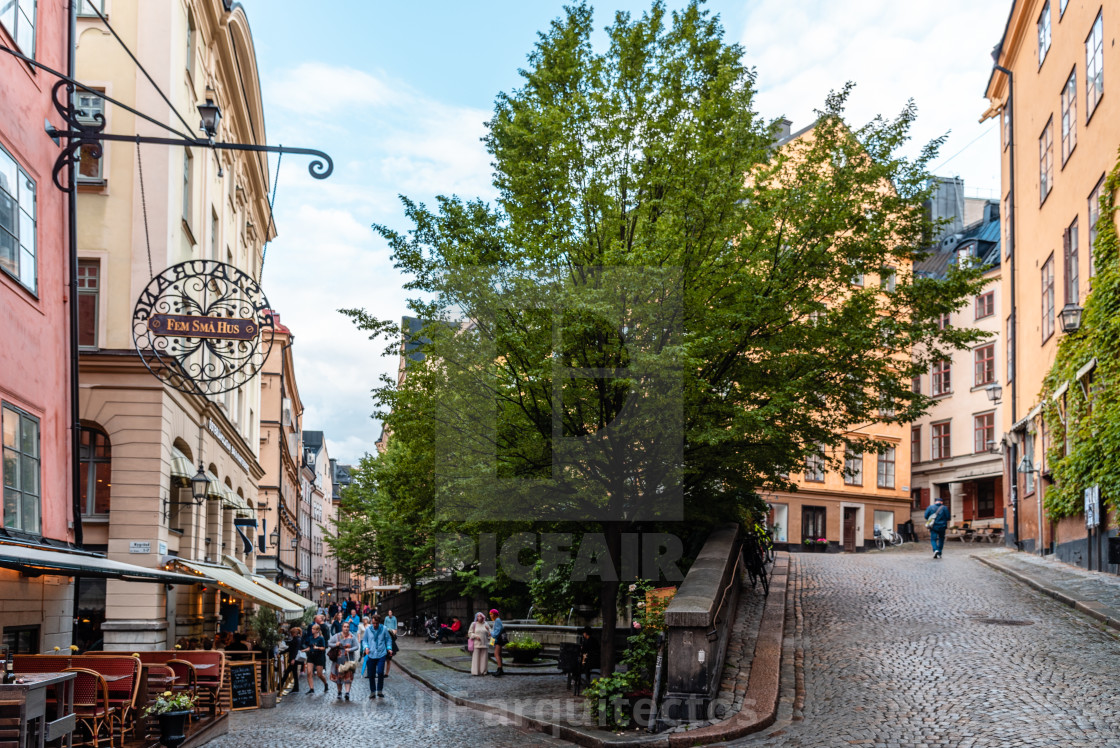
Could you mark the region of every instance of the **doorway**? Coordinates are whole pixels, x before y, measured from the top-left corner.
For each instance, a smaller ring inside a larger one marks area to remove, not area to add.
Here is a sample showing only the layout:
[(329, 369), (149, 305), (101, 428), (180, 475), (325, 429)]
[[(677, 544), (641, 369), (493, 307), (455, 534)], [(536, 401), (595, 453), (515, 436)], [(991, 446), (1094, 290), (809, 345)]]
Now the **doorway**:
[(852, 507), (843, 507), (843, 520), (842, 528), (843, 548), (844, 552), (856, 553), (856, 532), (858, 513), (858, 508)]

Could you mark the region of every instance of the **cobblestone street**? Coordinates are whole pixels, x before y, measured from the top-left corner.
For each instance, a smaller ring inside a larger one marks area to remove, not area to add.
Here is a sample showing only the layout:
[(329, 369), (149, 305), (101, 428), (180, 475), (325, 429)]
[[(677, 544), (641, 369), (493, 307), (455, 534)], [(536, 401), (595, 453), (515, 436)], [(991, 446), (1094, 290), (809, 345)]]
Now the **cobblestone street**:
[[(495, 716), (452, 704), (395, 668), (385, 682), (386, 699), (368, 700), (368, 679), (355, 679), (351, 702), (337, 701), (332, 683), (330, 693), (324, 695), (321, 683), (312, 696), (305, 691), (287, 696), (276, 708), (232, 713), (228, 734), (206, 744), (207, 748), (318, 748), (353, 739), (364, 745), (387, 745), (401, 748), (438, 746), (480, 748), (484, 746), (511, 747), (569, 745), (541, 734), (503, 723)], [(502, 682), (514, 687), (516, 679), (506, 678)]]
[[(985, 746), (1120, 746), (1120, 695), (1117, 690), (1116, 667), (1120, 659), (1120, 640), (1096, 627), (1094, 622), (969, 557), (984, 550), (950, 544), (942, 561), (933, 561), (926, 545), (909, 544), (900, 549), (854, 555), (799, 554), (801, 577), (796, 591), (803, 616), (803, 635), (797, 646), (804, 651), (803, 686), (795, 689), (797, 704), (783, 704), (778, 723), (760, 735), (737, 741), (735, 745), (794, 746), (910, 746), (967, 748)], [(982, 620), (1030, 621), (1028, 625), (1007, 625)]]

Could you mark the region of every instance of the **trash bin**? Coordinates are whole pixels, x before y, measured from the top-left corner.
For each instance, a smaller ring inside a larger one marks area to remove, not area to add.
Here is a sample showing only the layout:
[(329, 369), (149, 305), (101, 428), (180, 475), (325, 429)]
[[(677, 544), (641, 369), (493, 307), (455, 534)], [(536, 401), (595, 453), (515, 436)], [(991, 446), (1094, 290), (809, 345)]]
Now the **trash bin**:
[(1120, 537), (1110, 537), (1108, 540), (1108, 564), (1120, 564)]

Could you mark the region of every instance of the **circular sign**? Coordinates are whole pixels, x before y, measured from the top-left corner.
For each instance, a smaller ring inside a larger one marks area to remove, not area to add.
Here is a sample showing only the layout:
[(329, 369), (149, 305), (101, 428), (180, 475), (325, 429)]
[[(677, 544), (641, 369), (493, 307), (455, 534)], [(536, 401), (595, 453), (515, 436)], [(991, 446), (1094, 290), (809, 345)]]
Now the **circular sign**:
[(154, 376), (178, 390), (192, 394), (215, 395), (237, 388), (254, 378), (267, 358), (272, 344), (272, 335), (262, 342), (261, 329), (274, 327), (269, 304), (259, 284), (250, 276), (232, 265), (210, 260), (192, 260), (169, 267), (154, 277), (138, 298), (133, 315), (133, 334), (135, 347), (145, 365)]

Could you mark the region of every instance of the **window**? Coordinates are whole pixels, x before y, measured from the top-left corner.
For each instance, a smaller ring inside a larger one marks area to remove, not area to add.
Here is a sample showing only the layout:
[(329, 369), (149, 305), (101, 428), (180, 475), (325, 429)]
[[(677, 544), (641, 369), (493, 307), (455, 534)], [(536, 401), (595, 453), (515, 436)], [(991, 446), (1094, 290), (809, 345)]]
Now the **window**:
[(40, 485), (39, 420), (31, 415), (4, 403), (2, 407), (3, 452), (3, 521), (4, 527), (31, 533), (40, 533)]
[(994, 413), (988, 413), (974, 416), (974, 452), (977, 453), (987, 452), (990, 446), (994, 445), (995, 430), (994, 417)]
[(883, 268), (882, 275), (882, 286), (885, 291), (892, 294), (896, 289), (897, 285), (897, 271), (892, 267)]
[(1011, 193), (1008, 191), (1003, 200), (1003, 206), (1004, 210), (1003, 223), (1005, 234), (1004, 245), (1006, 249), (1005, 257), (1010, 257), (1013, 249), (1011, 238), (1012, 230), (1012, 210)]
[(991, 480), (984, 480), (976, 482), (977, 519), (989, 519), (995, 517), (995, 483)]
[(1076, 68), (1074, 68), (1064, 86), (1060, 97), (1061, 109), (1061, 135), (1062, 161), (1063, 167), (1076, 145), (1076, 99), (1077, 83)]
[(35, 40), (36, 0), (4, 0), (0, 5), (0, 24), (6, 29), (18, 48), (28, 57), (35, 58)]
[(1039, 141), (1040, 171), (1040, 203), (1045, 201), (1053, 185), (1053, 117), (1051, 116), (1040, 136)]
[(974, 386), (984, 386), (989, 385), (995, 382), (995, 344), (993, 343), (975, 349), (974, 354), (974, 365), (975, 369)]
[(804, 478), (806, 482), (824, 482), (824, 459), (823, 448), (818, 446), (817, 450), (806, 457), (805, 466)]
[(856, 272), (851, 276), (850, 281), (851, 285), (863, 287), (864, 283), (864, 274), (861, 272)]
[(994, 315), (994, 290), (975, 297), (975, 319), (978, 320)]
[(1089, 122), (1103, 94), (1103, 25), (1102, 14), (1099, 12), (1092, 26), (1089, 34), (1085, 42), (1086, 62), (1086, 121)]
[(917, 375), (912, 378), (912, 382), (911, 389), (913, 393), (918, 394), (922, 393), (921, 384), (921, 376)]
[(36, 241), (36, 184), (4, 148), (0, 145), (0, 266), (33, 293), (37, 292)]
[(951, 364), (947, 359), (934, 363), (931, 379), (932, 383), (931, 395), (937, 397), (951, 393)]
[(1032, 469), (1026, 472), (1022, 473), (1024, 480), (1024, 495), (1032, 495), (1035, 491), (1035, 478), (1037, 467), (1034, 459), (1035, 453), (1035, 433), (1032, 431), (1028, 431), (1025, 436), (1023, 447), (1024, 453), (1024, 460), (1029, 462), (1029, 465)]
[(97, 348), (99, 296), (100, 286), (100, 262), (96, 260), (79, 260), (77, 269), (78, 275), (78, 294), (77, 298), (78, 310), (78, 342), (80, 347), (87, 348)]
[(947, 329), (950, 325), (950, 313), (945, 313), (939, 316), (938, 323), (938, 328), (941, 330)]
[(844, 485), (863, 486), (863, 454), (852, 450), (848, 449), (845, 456), (844, 479)]
[(1055, 305), (1054, 282), (1054, 258), (1052, 253), (1046, 261), (1041, 270), (1041, 295), (1042, 313), (1041, 326), (1043, 343), (1053, 335), (1055, 328)]
[(815, 540), (827, 537), (826, 532), (826, 511), (825, 507), (806, 506), (802, 506), (802, 540)]
[[(97, 94), (85, 91), (76, 92), (77, 119), (84, 124), (95, 124), (100, 116), (103, 120), (105, 113), (105, 100)], [(102, 158), (94, 156), (93, 146), (83, 146), (80, 152), (80, 159), (78, 169), (78, 181), (83, 182), (99, 182), (103, 181), (102, 166)]]
[(1076, 217), (1065, 232), (1063, 237), (1064, 251), (1065, 302), (1075, 304), (1079, 303), (1079, 233), (1078, 220)]
[(1063, 15), (1068, 3), (1068, 0), (1060, 0), (1059, 5), (1059, 12), (1060, 20)]
[(185, 63), (186, 71), (193, 76), (195, 24), (193, 14), (188, 11), (187, 18), (186, 50)]
[(40, 625), (30, 625), (28, 626), (5, 626), (3, 630), (3, 649), (10, 654), (38, 654), (40, 650)]
[(895, 467), (896, 447), (889, 447), (877, 456), (878, 457), (877, 486), (880, 488), (886, 488), (893, 489), (895, 486)]
[(931, 460), (943, 460), (951, 457), (950, 427), (951, 423), (949, 420), (937, 423), (931, 424)]
[(192, 175), (193, 159), (189, 151), (184, 150), (183, 174), (183, 219), (189, 226), (191, 222), (192, 194)]
[(212, 207), (210, 227), (211, 237), (211, 260), (220, 261), (219, 238), (219, 219)]
[(82, 426), (79, 457), (81, 468), (80, 478), (81, 482), (80, 489), (82, 512), (86, 515), (108, 515), (110, 507), (111, 469), (111, 446), (108, 436), (100, 429)]
[(911, 459), (912, 463), (919, 463), (922, 461), (921, 456), (921, 441), (922, 431), (921, 426), (913, 426), (911, 435), (912, 449)]
[(1089, 277), (1092, 278), (1095, 274), (1095, 266), (1093, 249), (1098, 233), (1098, 223), (1100, 215), (1100, 199), (1105, 177), (1103, 175), (1088, 198), (1089, 234), (1088, 261), (1089, 259)]
[(1051, 30), (1050, 7), (1049, 0), (1043, 6), (1042, 12), (1037, 21), (1038, 49), (1038, 61), (1040, 68), (1043, 63), (1051, 44)]
[(1014, 366), (1015, 344), (1013, 315), (1007, 318), (1006, 323), (1006, 349), (1007, 353), (1006, 370), (1006, 380), (1009, 384), (1013, 380), (1014, 374)]
[(1005, 104), (1001, 111), (1003, 142), (1004, 151), (1008, 148), (1011, 142), (1012, 133), (1011, 126), (1012, 125), (1010, 112)]
[(94, 9), (98, 12), (104, 14), (104, 0), (81, 0), (78, 10), (78, 16), (92, 16), (96, 18), (97, 14)]

